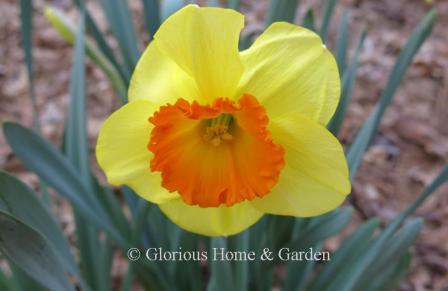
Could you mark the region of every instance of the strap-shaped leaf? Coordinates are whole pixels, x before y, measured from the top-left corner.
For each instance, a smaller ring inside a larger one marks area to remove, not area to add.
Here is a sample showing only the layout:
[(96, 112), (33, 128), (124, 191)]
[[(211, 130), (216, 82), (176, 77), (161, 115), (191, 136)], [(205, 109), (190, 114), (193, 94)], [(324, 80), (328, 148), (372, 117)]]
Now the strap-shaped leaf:
[[(248, 290), (249, 284), (249, 261), (243, 260), (244, 261), (235, 262), (234, 267), (235, 283), (235, 287), (239, 290)], [(241, 233), (234, 237), (236, 241), (236, 245), (235, 250), (239, 250), (248, 252), (252, 250), (249, 249), (250, 239), (250, 235), (251, 233), (250, 228)]]
[(21, 23), (22, 41), (22, 45), (24, 52), (25, 60), (27, 71), (29, 86), (29, 93), (32, 107), (33, 127), (38, 131), (40, 127), (37, 109), (37, 105), (34, 87), (33, 74), (32, 44), (32, 38), (33, 32), (32, 25), (33, 13), (33, 9), (32, 0), (20, 0), (20, 13)]
[[(289, 261), (287, 265), (287, 271), (286, 276), (282, 290), (285, 291), (301, 291), (304, 287), (311, 274), (312, 270), (316, 263), (316, 261), (312, 260), (302, 260), (298, 261)], [(321, 243), (316, 244), (313, 248), (316, 252), (321, 250)]]
[(437, 16), (436, 11), (432, 10), (422, 20), (412, 34), (410, 38), (400, 54), (389, 77), (387, 84), (379, 101), (371, 115), (364, 124), (350, 147), (347, 155), (347, 159), (350, 171), (350, 177), (353, 178), (356, 173), (363, 156), (375, 132), (384, 113), (391, 101), (404, 75), (414, 56), (422, 44), (431, 32)]
[(89, 11), (88, 7), (85, 6), (85, 0), (75, 0), (75, 3), (79, 10), (83, 9), (85, 14), (86, 19), (86, 27), (89, 32), (92, 36), (101, 51), (113, 65), (120, 74), (122, 78), (127, 85), (129, 83), (130, 75), (131, 73), (126, 66), (124, 66), (118, 62), (114, 52), (110, 46), (107, 42), (104, 35), (103, 35), (94, 19), (91, 15)]
[(323, 16), (321, 25), (320, 34), (321, 37), (323, 42), (325, 43), (327, 39), (329, 26), (334, 10), (337, 0), (326, 0), (325, 2)]
[(311, 291), (325, 290), (334, 278), (344, 272), (349, 272), (348, 269), (352, 265), (351, 263), (358, 257), (363, 255), (367, 248), (374, 232), (379, 226), (379, 219), (371, 219), (361, 225), (343, 241), (337, 250), (333, 253), (329, 262), (326, 262), (320, 272), (316, 274), (311, 283), (307, 289)]
[(296, 238), (287, 245), (291, 248), (298, 249), (304, 249), (312, 246), (318, 243), (339, 232), (347, 225), (349, 221), (353, 211), (351, 207), (341, 207), (333, 211), (324, 215), (310, 219), (305, 229), (299, 231)]
[(6, 172), (0, 171), (0, 199), (6, 207), (5, 212), (9, 213), (40, 232), (48, 239), (49, 244), (51, 244), (56, 254), (60, 258), (65, 270), (72, 273), (80, 280), (80, 274), (73, 256), (70, 251), (70, 247), (64, 236), (61, 228), (47, 209), (47, 208), (32, 190), (19, 180)]
[(218, 0), (207, 0), (207, 6), (210, 7), (220, 7), (220, 1)]
[(122, 246), (127, 247), (126, 240), (120, 235), (112, 225), (105, 212), (96, 200), (92, 199), (92, 195), (89, 189), (85, 187), (74, 167), (68, 161), (55, 147), (31, 130), (13, 122), (3, 122), (3, 128), (4, 134), (8, 143), (17, 157), (25, 164), (28, 169), (36, 173), (63, 196), (70, 200), (80, 213), (88, 220), (101, 229), (106, 231)]
[[(76, 34), (74, 56), (70, 84), (70, 97), (68, 111), (68, 115), (66, 123), (66, 131), (64, 135), (65, 153), (69, 161), (77, 171), (80, 178), (86, 187), (92, 188), (93, 184), (91, 180), (89, 151), (88, 146), (87, 128), (85, 80), (85, 51), (84, 22), (84, 14), (81, 14), (80, 22)], [(97, 199), (94, 195), (91, 199)]]
[(159, 0), (142, 0), (144, 10), (145, 26), (149, 36), (149, 40), (151, 40), (156, 32), (160, 25), (160, 9)]
[(409, 270), (411, 263), (412, 256), (409, 250), (401, 257), (397, 260), (392, 262), (383, 269), (378, 273), (376, 273), (375, 280), (370, 280), (370, 284), (362, 291), (390, 291), (397, 290), (397, 287), (402, 279), (405, 277)]
[(11, 270), (11, 278), (12, 282), (14, 285), (9, 288), (1, 288), (0, 290), (13, 290), (11, 291), (19, 290), (23, 290), (44, 291), (48, 291), (48, 289), (43, 286), (11, 261), (12, 260), (9, 260), (8, 264)]
[(299, 0), (271, 0), (271, 5), (267, 15), (266, 24), (268, 27), (272, 22), (283, 21), (293, 23), (295, 18), (296, 13), (299, 2)]
[(314, 12), (313, 11), (311, 7), (306, 11), (302, 24), (302, 26), (313, 31), (316, 31), (315, 20)]
[(436, 178), (419, 196), (412, 204), (398, 215), (371, 244), (368, 251), (354, 264), (351, 272), (347, 272), (345, 276), (338, 277), (326, 290), (334, 290), (349, 291), (353, 290), (359, 279), (380, 254), (387, 245), (387, 243), (406, 218), (415, 211), (417, 207), (421, 205), (438, 187), (448, 180), (448, 166), (445, 166)]
[[(176, 279), (176, 285), (179, 290), (204, 290), (204, 279), (202, 273), (201, 266), (202, 262), (193, 260), (191, 261), (179, 261), (174, 267), (174, 272), (172, 273)], [(201, 250), (198, 245), (200, 237), (192, 233), (185, 231), (181, 230), (177, 248), (181, 246), (183, 251), (193, 252), (193, 251), (197, 252)]]
[[(415, 242), (423, 224), (422, 219), (418, 218), (411, 221), (402, 227), (389, 241), (386, 246), (382, 251), (380, 256), (373, 262), (359, 280), (354, 289), (357, 290), (366, 290), (370, 286), (374, 285), (381, 286), (389, 282), (377, 282), (372, 285), (371, 274), (379, 274), (390, 266), (400, 261), (402, 257), (406, 255), (410, 246)], [(377, 288), (376, 290), (382, 290)]]
[(140, 55), (140, 50), (138, 46), (138, 40), (137, 36), (127, 2), (122, 0), (100, 0), (102, 6), (111, 30), (117, 40), (122, 56), (130, 71), (132, 72)]
[(8, 276), (4, 271), (0, 270), (0, 290), (17, 290), (18, 288), (13, 276)]
[(339, 73), (342, 77), (344, 74), (347, 61), (347, 56), (349, 40), (348, 14), (347, 10), (343, 10), (341, 18), (340, 16), (337, 38), (336, 49), (336, 58), (339, 70)]
[[(70, 163), (77, 171), (81, 181), (89, 191), (88, 195), (99, 205), (98, 194), (94, 191), (92, 178), (90, 168), (90, 161), (88, 145), (87, 128), (85, 80), (85, 56), (84, 9), (81, 9), (81, 16), (75, 39), (74, 55), (70, 85), (70, 99), (64, 137), (65, 153)], [(76, 208), (74, 208), (75, 224), (81, 266), (84, 277), (93, 290), (97, 290), (102, 291), (101, 287), (106, 286), (111, 278), (106, 278), (110, 273), (110, 267), (101, 264), (100, 259), (92, 260), (92, 257), (97, 256), (98, 249), (103, 249), (97, 230), (85, 220)], [(106, 282), (101, 282), (100, 279), (106, 279)]]
[(161, 20), (163, 21), (175, 12), (183, 7), (186, 3), (186, 1), (182, 0), (165, 0), (160, 4), (162, 4), (161, 9)]
[[(211, 272), (211, 276), (207, 287), (207, 291), (233, 290), (236, 290), (235, 286), (235, 282), (232, 270), (231, 262), (226, 260), (214, 260), (214, 255), (212, 250), (209, 251), (209, 256)], [(227, 242), (225, 238), (221, 237), (211, 238), (211, 248), (219, 250), (223, 249), (227, 249)]]
[(227, 2), (227, 6), (232, 9), (237, 10), (240, 8), (241, 1), (239, 0), (228, 0)]
[(44, 236), (36, 230), (7, 213), (0, 211), (0, 249), (3, 254), (12, 261), (30, 276), (44, 286), (51, 290), (75, 290), (69, 281), (60, 260), (55, 252)]
[(353, 89), (354, 82), (356, 78), (358, 67), (359, 61), (359, 57), (363, 47), (367, 32), (363, 31), (359, 40), (352, 62), (348, 71), (344, 75), (342, 83), (341, 98), (335, 113), (328, 126), (328, 128), (334, 135), (338, 135), (342, 125), (345, 118), (347, 108), (350, 102)]
[[(249, 250), (253, 251), (257, 254), (262, 254), (263, 248), (272, 248), (273, 243), (272, 242), (271, 236), (267, 230), (270, 223), (269, 216), (265, 215), (253, 226), (250, 228), (249, 245)], [(254, 260), (248, 265), (249, 269), (249, 290), (261, 290), (267, 286), (271, 286), (270, 284), (272, 277), (272, 272), (270, 272), (271, 264), (267, 266), (266, 262), (259, 260)], [(234, 246), (233, 249), (237, 249)]]
[[(111, 62), (95, 44), (91, 39), (87, 38), (85, 41), (86, 48), (86, 52), (90, 59), (106, 74), (115, 90), (124, 103), (127, 99), (127, 91), (125, 82), (120, 73)], [(52, 25), (58, 32), (63, 39), (69, 43), (74, 44), (76, 36), (76, 28), (66, 15), (54, 8), (47, 7), (45, 10), (45, 15)]]

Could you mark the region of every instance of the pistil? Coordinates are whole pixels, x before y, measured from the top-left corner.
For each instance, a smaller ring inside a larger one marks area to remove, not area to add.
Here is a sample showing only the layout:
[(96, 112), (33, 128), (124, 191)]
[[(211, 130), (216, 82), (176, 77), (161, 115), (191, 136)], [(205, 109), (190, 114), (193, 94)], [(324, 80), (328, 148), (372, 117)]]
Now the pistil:
[(211, 120), (209, 125), (206, 127), (206, 131), (204, 135), (204, 140), (208, 141), (214, 146), (218, 146), (224, 141), (229, 141), (233, 139), (233, 136), (229, 132), (233, 118), (231, 114), (222, 114), (217, 117)]

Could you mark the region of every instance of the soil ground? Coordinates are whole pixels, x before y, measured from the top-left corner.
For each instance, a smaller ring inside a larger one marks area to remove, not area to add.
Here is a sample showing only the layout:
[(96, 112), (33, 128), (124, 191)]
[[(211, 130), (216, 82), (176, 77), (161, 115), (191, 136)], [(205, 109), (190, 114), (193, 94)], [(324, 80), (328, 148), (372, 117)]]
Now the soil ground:
[[(360, 62), (359, 72), (347, 118), (340, 137), (345, 144), (349, 144), (380, 96), (397, 55), (418, 22), (433, 5), (438, 9), (439, 19), (431, 36), (416, 56), (381, 124), (380, 129), (365, 157), (354, 183), (350, 201), (357, 210), (352, 227), (367, 217), (378, 216), (386, 223), (410, 203), (435, 176), (448, 159), (448, 1), (398, 0), (393, 1), (357, 0), (341, 0), (331, 25), (329, 47), (333, 47), (339, 16), (343, 8), (349, 12), (351, 51), (352, 54), (361, 30), (367, 28), (368, 34)], [(63, 41), (43, 16), (44, 0), (37, 0), (35, 4), (33, 51), (35, 88), (43, 135), (56, 144), (60, 143), (68, 100), (69, 79), (72, 62), (72, 48)], [(444, 186), (417, 211), (417, 215), (425, 218), (425, 225), (414, 249), (414, 257), (410, 274), (400, 286), (400, 290), (448, 290), (448, 187)], [(32, 125), (32, 114), (28, 91), (28, 83), (21, 43), (18, 0), (1, 0), (0, 8), (0, 119), (17, 121), (26, 125)], [(93, 147), (101, 123), (119, 104), (106, 77), (92, 63), (87, 62), (87, 87), (90, 141)], [(15, 174), (34, 187), (38, 187), (36, 176), (27, 172), (13, 155), (0, 135), (0, 167)], [(264, 16), (268, 7), (267, 1), (245, 0), (241, 9), (246, 14), (247, 30), (258, 32), (263, 30)], [(72, 235), (73, 227), (69, 206), (57, 199), (57, 212), (63, 221), (66, 232)], [(49, 1), (65, 12), (75, 21), (78, 16), (70, 0)], [(297, 15), (301, 19), (307, 7), (314, 7), (317, 13), (322, 10), (322, 0), (303, 0)], [(96, 3), (89, 3), (89, 8), (103, 29), (107, 31), (107, 24), (101, 10)], [(142, 13), (138, 1), (130, 1), (137, 26), (142, 31)], [(328, 247), (332, 248), (338, 243), (336, 239), (330, 241)], [(146, 38), (142, 32), (142, 47)]]

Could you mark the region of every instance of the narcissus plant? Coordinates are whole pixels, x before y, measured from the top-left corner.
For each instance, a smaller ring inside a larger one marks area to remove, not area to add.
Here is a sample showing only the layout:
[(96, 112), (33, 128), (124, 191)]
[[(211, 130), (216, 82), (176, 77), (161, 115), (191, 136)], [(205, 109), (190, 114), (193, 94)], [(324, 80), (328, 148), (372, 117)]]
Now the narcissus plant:
[(273, 23), (248, 49), (239, 53), (238, 46), (240, 31), (244, 24), (244, 17), (236, 11), (218, 8), (201, 8), (190, 5), (175, 13), (164, 22), (141, 57), (133, 74), (128, 94), (129, 102), (110, 116), (101, 128), (96, 149), (97, 160), (112, 185), (127, 185), (145, 199), (158, 205), (163, 213), (181, 227), (192, 232), (211, 236), (230, 235), (240, 232), (258, 221), (265, 213), (303, 217), (320, 215), (339, 206), (350, 191), (348, 170), (343, 150), (339, 142), (326, 128), (338, 104), (340, 93), (340, 81), (336, 61), (316, 34), (304, 28), (287, 23)]

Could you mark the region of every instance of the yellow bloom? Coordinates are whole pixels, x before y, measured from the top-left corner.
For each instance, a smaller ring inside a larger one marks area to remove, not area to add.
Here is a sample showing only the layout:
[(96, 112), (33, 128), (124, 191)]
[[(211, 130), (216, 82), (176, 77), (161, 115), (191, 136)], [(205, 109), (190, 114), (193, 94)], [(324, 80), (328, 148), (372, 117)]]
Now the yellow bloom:
[(342, 147), (325, 127), (335, 111), (340, 96), (340, 81), (335, 60), (316, 34), (306, 29), (287, 23), (273, 23), (250, 48), (242, 52), (238, 51), (239, 35), (244, 23), (244, 16), (232, 10), (186, 6), (165, 21), (141, 57), (133, 74), (129, 90), (129, 102), (110, 116), (101, 128), (96, 150), (97, 160), (112, 185), (127, 185), (145, 199), (159, 205), (160, 209), (176, 224), (192, 232), (213, 236), (235, 234), (254, 224), (265, 213), (306, 217), (318, 215), (329, 211), (341, 204), (350, 190), (347, 167)]

